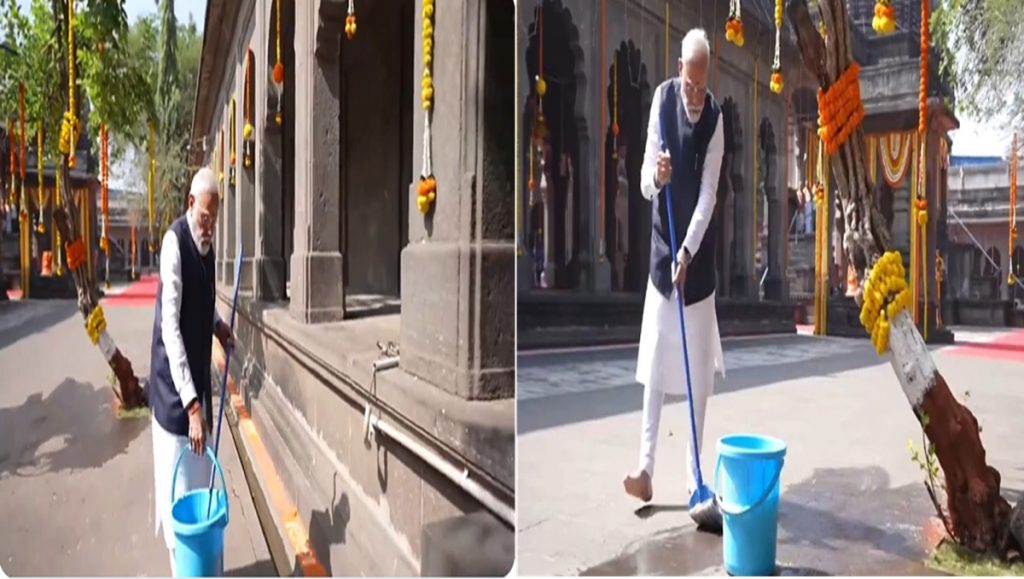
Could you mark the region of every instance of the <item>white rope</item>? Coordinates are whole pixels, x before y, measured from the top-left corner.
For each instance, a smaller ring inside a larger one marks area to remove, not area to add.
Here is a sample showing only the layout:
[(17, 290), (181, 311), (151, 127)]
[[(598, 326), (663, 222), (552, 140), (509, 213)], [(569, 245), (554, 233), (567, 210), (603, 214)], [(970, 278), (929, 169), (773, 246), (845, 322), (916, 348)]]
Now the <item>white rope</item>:
[[(354, 0), (348, 0), (348, 4), (347, 13), (350, 16), (354, 14)], [(280, 1), (282, 0), (277, 0)]]
[(425, 111), (422, 162), (422, 171), (421, 176), (426, 177), (432, 175), (431, 134), (432, 102), (431, 108)]

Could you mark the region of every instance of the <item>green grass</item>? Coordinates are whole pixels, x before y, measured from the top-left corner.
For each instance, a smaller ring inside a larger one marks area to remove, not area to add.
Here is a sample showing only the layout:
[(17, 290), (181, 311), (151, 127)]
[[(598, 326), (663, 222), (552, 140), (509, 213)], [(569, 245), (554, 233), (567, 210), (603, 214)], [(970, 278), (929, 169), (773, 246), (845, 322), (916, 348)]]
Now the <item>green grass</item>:
[(955, 575), (970, 576), (1024, 576), (1024, 563), (1006, 564), (991, 556), (979, 554), (948, 541), (943, 541), (929, 559), (927, 565), (933, 569)]
[(117, 411), (117, 419), (137, 419), (150, 417), (150, 410), (146, 407), (141, 407), (128, 410), (120, 407)]

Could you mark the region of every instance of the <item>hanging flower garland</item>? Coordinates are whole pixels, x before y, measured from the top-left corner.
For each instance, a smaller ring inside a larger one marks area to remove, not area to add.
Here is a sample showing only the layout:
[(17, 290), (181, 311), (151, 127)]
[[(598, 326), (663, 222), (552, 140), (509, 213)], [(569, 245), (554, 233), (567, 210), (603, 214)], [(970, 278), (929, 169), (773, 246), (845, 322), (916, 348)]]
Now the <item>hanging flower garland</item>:
[(219, 132), (219, 141), (218, 150), (219, 154), (218, 161), (218, 178), (220, 183), (224, 183), (224, 158), (225, 138), (223, 125)]
[(536, 186), (535, 175), (535, 148), (542, 133), (541, 129), (544, 123), (543, 108), (543, 98), (546, 93), (546, 84), (543, 73), (544, 28), (543, 23), (543, 4), (538, 4), (538, 25), (537, 29), (538, 41), (538, 73), (535, 79), (534, 89), (537, 95), (533, 126), (531, 128), (531, 136), (529, 149), (530, 161), (530, 177), (528, 183), (530, 195), (530, 205), (532, 208), (534, 201), (534, 194)]
[(775, 50), (770, 85), (770, 89), (773, 93), (778, 94), (782, 92), (784, 84), (781, 68), (780, 50), (781, 42), (782, 17), (783, 11), (782, 0), (776, 0), (775, 7), (775, 23), (776, 29)]
[(613, 122), (611, 127), (611, 131), (613, 136), (613, 143), (612, 156), (613, 160), (618, 160), (618, 137), (620, 129), (618, 122), (618, 53), (615, 53), (613, 57)]
[(148, 143), (149, 165), (147, 180), (148, 214), (148, 227), (149, 249), (151, 255), (156, 253), (156, 242), (154, 236), (154, 194), (155, 168), (156, 164), (155, 157), (155, 125), (153, 121), (148, 122)]
[(730, 0), (730, 5), (729, 16), (726, 23), (726, 40), (733, 43), (738, 47), (742, 47), (745, 41), (742, 21), (741, 16), (741, 0)]
[(105, 123), (101, 123), (100, 128), (100, 138), (101, 142), (100, 153), (101, 177), (101, 204), (102, 226), (100, 241), (100, 248), (109, 259), (108, 221), (109, 221), (109, 191), (108, 186), (109, 168), (108, 135)]
[[(1013, 132), (1013, 139), (1011, 148), (1010, 167), (1009, 232), (1008, 256), (1013, 256), (1013, 246), (1017, 237), (1016, 216), (1017, 190), (1017, 159), (1018, 149), (1017, 132)], [(1013, 286), (1015, 277), (1012, 266), (1008, 275), (1007, 283)]]
[(76, 137), (80, 128), (79, 122), (76, 116), (75, 83), (75, 70), (76, 66), (74, 36), (74, 0), (68, 0), (68, 108), (63, 117), (60, 131), (59, 146), (61, 153), (68, 157), (68, 169), (75, 169), (76, 163), (75, 151)]
[(345, 33), (348, 39), (352, 40), (356, 34), (357, 30), (356, 18), (354, 4), (354, 0), (348, 0), (347, 14), (345, 26)]
[(433, 99), (433, 85), (431, 73), (432, 65), (433, 33), (434, 0), (423, 0), (423, 22), (422, 29), (423, 51), (423, 69), (421, 101), (424, 112), (424, 125), (422, 169), (417, 190), (418, 194), (417, 203), (420, 212), (426, 214), (430, 209), (436, 198), (436, 181), (432, 171), (431, 146), (431, 123)]
[(10, 181), (9, 202), (11, 206), (15, 206), (18, 202), (18, 197), (16, 193), (15, 180), (16, 172), (17, 168), (15, 156), (15, 151), (16, 147), (13, 124), (13, 119), (8, 119), (7, 133), (9, 141), (10, 165), (10, 173), (11, 177)]
[(251, 107), (251, 75), (253, 63), (252, 52), (247, 52), (245, 80), (245, 100), (243, 104), (244, 119), (243, 134), (243, 161), (244, 167), (248, 168), (252, 167), (253, 159), (252, 149), (253, 145), (254, 128), (252, 124)]
[(909, 164), (912, 137), (911, 133), (890, 133), (879, 138), (879, 151), (882, 163), (883, 173), (887, 183), (892, 187), (898, 186), (905, 177)]
[(236, 183), (236, 177), (235, 173), (236, 161), (236, 102), (233, 96), (230, 101), (229, 110), (230, 117), (229, 122), (228, 138), (229, 158), (228, 170), (229, 176), (229, 185), (234, 187)]
[(878, 34), (882, 36), (894, 33), (896, 24), (895, 15), (895, 9), (891, 4), (890, 0), (877, 0), (874, 9), (874, 17), (872, 23), (872, 27)]
[(864, 117), (863, 103), (860, 98), (859, 64), (854, 61), (826, 91), (819, 89), (818, 94), (819, 116), (819, 126), (818, 135), (824, 141), (826, 154), (833, 155), (860, 124)]
[[(45, 226), (43, 216), (43, 195), (44, 187), (43, 164), (43, 143), (42, 122), (37, 129), (37, 147), (36, 151), (37, 161), (37, 189), (40, 200), (40, 213), (37, 231), (41, 234), (45, 233)], [(54, 247), (55, 254), (58, 246), (55, 242)]]
[(276, 14), (275, 25), (275, 35), (276, 61), (273, 70), (272, 79), (277, 88), (278, 95), (277, 104), (277, 109), (275, 115), (275, 124), (281, 127), (283, 119), (282, 111), (283, 109), (283, 85), (285, 77), (285, 72), (281, 54), (281, 3), (285, 0), (275, 0)]
[(898, 251), (888, 251), (872, 267), (863, 291), (863, 304), (861, 308), (860, 321), (869, 334), (878, 354), (882, 356), (888, 348), (890, 323), (903, 310), (911, 305), (911, 294), (907, 287), (902, 258)]
[[(919, 136), (919, 159), (917, 197), (915, 201), (917, 223), (919, 227), (920, 241), (917, 248), (917, 260), (921, 262), (920, 282), (926, 285), (927, 275), (927, 225), (928, 221), (927, 196), (927, 119), (928, 66), (929, 46), (929, 18), (930, 0), (921, 0), (920, 61), (919, 124), (918, 130)], [(921, 288), (919, 284), (918, 292), (923, 294), (924, 308), (923, 333), (925, 341), (928, 337), (928, 296), (927, 287)]]

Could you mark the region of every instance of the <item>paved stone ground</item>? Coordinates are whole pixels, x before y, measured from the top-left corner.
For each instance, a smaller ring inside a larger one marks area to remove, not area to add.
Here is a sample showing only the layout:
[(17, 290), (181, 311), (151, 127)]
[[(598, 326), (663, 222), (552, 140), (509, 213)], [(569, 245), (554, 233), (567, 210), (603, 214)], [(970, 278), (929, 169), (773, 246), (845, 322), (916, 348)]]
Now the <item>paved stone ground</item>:
[[(927, 556), (920, 527), (933, 511), (922, 484), (922, 474), (909, 458), (908, 438), (921, 446), (920, 430), (887, 360), (877, 357), (867, 340), (797, 336), (734, 339), (725, 342), (727, 375), (710, 401), (705, 436), (709, 451), (702, 460), (706, 472), (714, 470), (714, 441), (726, 433), (744, 431), (776, 436), (788, 443), (779, 523), (778, 560), (780, 574), (918, 575), (928, 573), (920, 562)], [(721, 538), (696, 532), (685, 510), (684, 456), (688, 431), (685, 399), (669, 399), (661, 425), (654, 503), (644, 508), (621, 490), (622, 475), (637, 466), (643, 389), (633, 381), (636, 347), (520, 354), (518, 370), (518, 567), (520, 574), (722, 575)], [(935, 362), (961, 400), (970, 391), (968, 405), (978, 417), (989, 463), (1001, 471), (1004, 494), (1013, 504), (1024, 492), (1024, 459), (1019, 451), (1019, 409), (1024, 407), (1024, 333), (964, 327), (956, 334), (973, 345), (934, 349)]]
[[(97, 348), (90, 344), (73, 301), (30, 301), (0, 304), (0, 522), (0, 566), (8, 575), (165, 576), (170, 572), (168, 555), (161, 537), (154, 534), (152, 444), (149, 420), (115, 419), (108, 379), (110, 372)], [(229, 429), (225, 426), (220, 445), (220, 457), (229, 489), (231, 516), (225, 539), (225, 570), (228, 575), (269, 576), (275, 573)], [(148, 376), (150, 337), (153, 312), (151, 299), (148, 305), (119, 306), (112, 302), (105, 310), (111, 334), (133, 362), (136, 375)]]

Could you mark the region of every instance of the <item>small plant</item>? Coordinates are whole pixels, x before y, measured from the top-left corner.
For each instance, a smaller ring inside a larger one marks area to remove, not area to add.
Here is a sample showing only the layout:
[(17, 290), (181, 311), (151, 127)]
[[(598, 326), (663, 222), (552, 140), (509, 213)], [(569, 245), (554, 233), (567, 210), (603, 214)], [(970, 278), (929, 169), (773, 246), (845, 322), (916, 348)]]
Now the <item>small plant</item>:
[(945, 497), (946, 487), (937, 458), (935, 447), (929, 443), (925, 431), (929, 423), (929, 418), (926, 412), (921, 411), (918, 416), (921, 427), (922, 441), (922, 450), (918, 450), (915, 446), (913, 439), (908, 439), (908, 447), (911, 454), (911, 459), (928, 476), (924, 484), (938, 516), (942, 522), (949, 537), (954, 538), (948, 516), (939, 501), (940, 494)]

